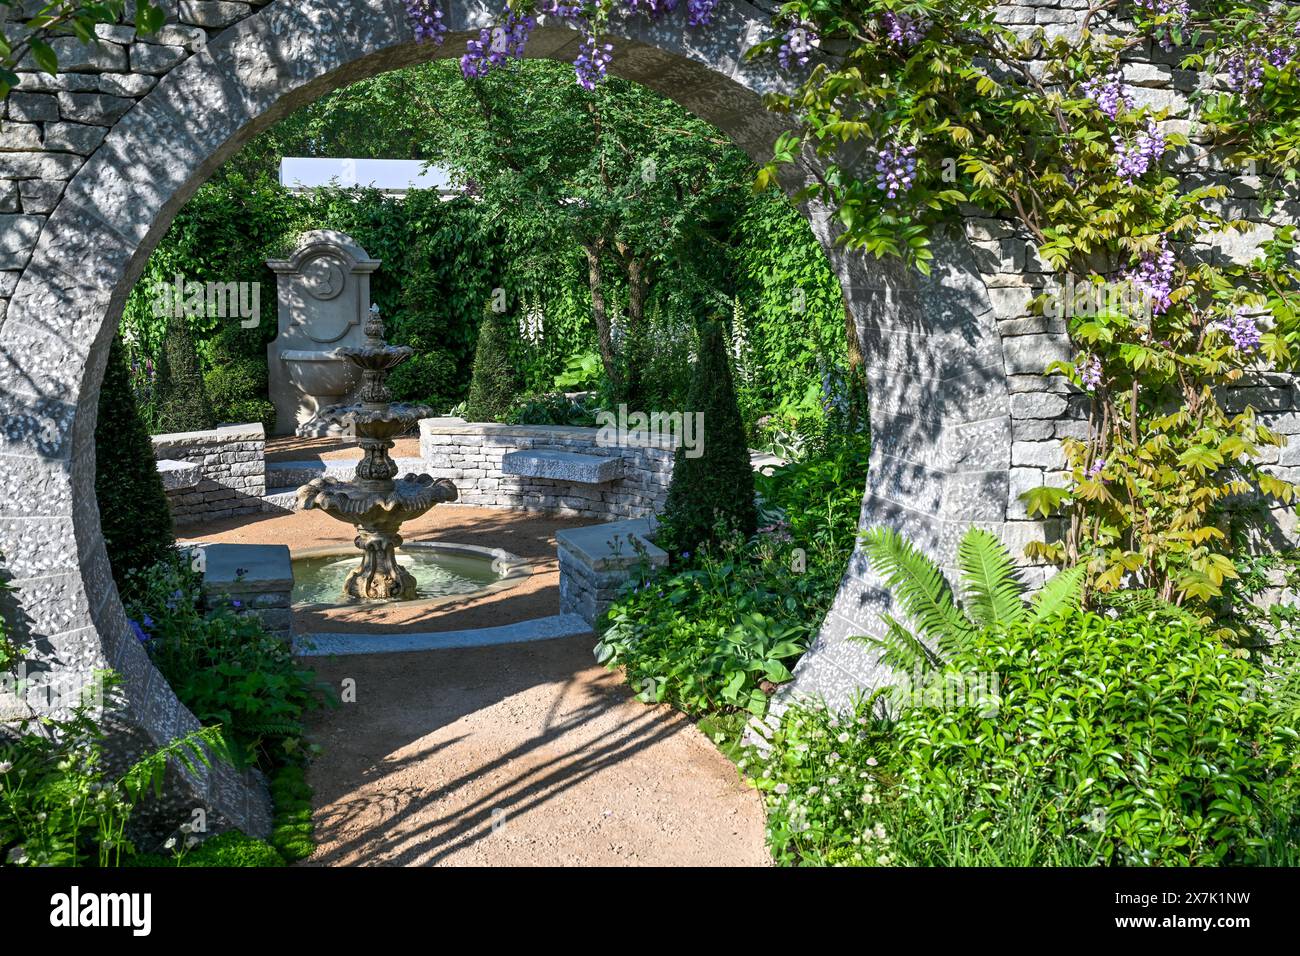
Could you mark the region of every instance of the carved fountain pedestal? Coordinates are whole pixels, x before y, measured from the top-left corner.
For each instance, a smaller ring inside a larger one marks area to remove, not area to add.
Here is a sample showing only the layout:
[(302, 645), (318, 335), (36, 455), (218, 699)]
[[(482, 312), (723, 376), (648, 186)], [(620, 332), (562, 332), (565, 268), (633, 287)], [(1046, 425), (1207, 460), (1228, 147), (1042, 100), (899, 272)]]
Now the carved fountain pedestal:
[(389, 453), (395, 439), (422, 418), (432, 417), (434, 411), (426, 406), (392, 402), (386, 383), (388, 372), (414, 354), (410, 347), (387, 345), (377, 306), (372, 306), (365, 327), (365, 345), (335, 349), (332, 354), (361, 370), (360, 402), (329, 407), (321, 415), (356, 438), (364, 454), (351, 480), (322, 476), (297, 489), (299, 508), (319, 508), (333, 518), (358, 526), (355, 544), (362, 552), (362, 562), (347, 577), (342, 594), (346, 601), (410, 600), (416, 597), (416, 579), (397, 563), (396, 550), (402, 543), (401, 525), (428, 512), (435, 504), (457, 500), (458, 491), (451, 481), (413, 472), (397, 479), (397, 467)]

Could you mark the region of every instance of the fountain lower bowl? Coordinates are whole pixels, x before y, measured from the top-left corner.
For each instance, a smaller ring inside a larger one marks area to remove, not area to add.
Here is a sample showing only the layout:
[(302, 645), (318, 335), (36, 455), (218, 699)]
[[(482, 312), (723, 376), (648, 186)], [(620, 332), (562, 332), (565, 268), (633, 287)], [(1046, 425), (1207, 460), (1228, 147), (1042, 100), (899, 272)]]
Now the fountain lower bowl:
[(296, 553), (292, 560), (294, 579), (292, 602), (299, 609), (355, 606), (362, 604), (410, 604), (421, 602), (435, 604), (484, 595), (514, 587), (532, 573), (527, 561), (502, 550), (452, 543), (415, 541), (404, 544), (396, 552), (399, 565), (416, 577), (416, 594), (412, 599), (347, 601), (340, 595), (347, 577), (357, 566), (360, 556), (355, 548), (317, 548)]

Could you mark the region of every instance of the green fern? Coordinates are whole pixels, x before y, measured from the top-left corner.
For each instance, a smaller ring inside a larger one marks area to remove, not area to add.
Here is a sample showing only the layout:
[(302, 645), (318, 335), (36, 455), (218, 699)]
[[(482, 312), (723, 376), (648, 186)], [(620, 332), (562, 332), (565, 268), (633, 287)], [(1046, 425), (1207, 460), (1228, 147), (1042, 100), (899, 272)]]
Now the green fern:
[(958, 562), (963, 594), (959, 601), (939, 566), (892, 529), (874, 528), (863, 534), (863, 547), (873, 569), (880, 575), (903, 611), (920, 633), (915, 635), (890, 614), (882, 615), (887, 630), (883, 637), (857, 637), (881, 651), (880, 661), (891, 669), (905, 671), (930, 671), (962, 651), (976, 631), (989, 627), (1042, 622), (1059, 613), (1077, 606), (1081, 598), (1085, 567), (1077, 566), (1058, 573), (1028, 601), (1011, 554), (994, 534), (974, 527), (967, 531), (958, 546)]
[(971, 528), (959, 543), (958, 556), (965, 596), (965, 610), (975, 625), (982, 627), (1013, 624), (1025, 619), (1026, 608), (1022, 597), (1024, 590), (1011, 555), (994, 534), (981, 529)]

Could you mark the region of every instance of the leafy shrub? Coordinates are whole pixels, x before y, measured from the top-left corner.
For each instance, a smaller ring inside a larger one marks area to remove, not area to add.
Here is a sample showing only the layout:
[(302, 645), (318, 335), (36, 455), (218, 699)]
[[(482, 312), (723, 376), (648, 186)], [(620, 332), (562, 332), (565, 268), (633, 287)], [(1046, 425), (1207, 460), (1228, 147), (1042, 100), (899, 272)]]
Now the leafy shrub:
[(471, 385), (465, 413), (468, 420), (476, 422), (501, 422), (505, 420), (516, 400), (521, 388), (520, 378), (512, 356), (512, 324), (506, 316), (493, 312), (489, 306), (485, 310), (480, 329)]
[(506, 420), (509, 424), (522, 425), (584, 427), (594, 427), (601, 403), (595, 398), (571, 398), (562, 393), (549, 393), (527, 397), (511, 411)]
[(168, 326), (159, 369), (158, 396), (158, 427), (163, 433), (207, 430), (214, 426), (216, 420), (206, 390), (197, 353), (185, 316), (171, 318)]
[(230, 357), (204, 374), (204, 381), (211, 404), (214, 417), (218, 422), (233, 424), (260, 423), (271, 433), (275, 424), (275, 407), (266, 397), (268, 388), (266, 361), (262, 359)]
[(781, 862), (938, 865), (1015, 863), (1246, 864), (1274, 862), (1296, 851), (1296, 772), (1300, 765), (1295, 724), (1257, 694), (1262, 673), (1254, 664), (1229, 652), (1186, 616), (1168, 611), (1114, 618), (1073, 609), (1043, 621), (1030, 617), (977, 629), (955, 650), (936, 678), (969, 686), (973, 675), (995, 675), (993, 697), (938, 707), (933, 700), (905, 708), (893, 722), (875, 716), (873, 700), (844, 715), (796, 708), (787, 714), (767, 758), (755, 752), (749, 770), (767, 795), (773, 852)]
[(686, 569), (644, 580), (608, 610), (595, 655), (601, 664), (624, 667), (627, 681), (644, 702), (668, 702), (689, 715), (700, 716), (718, 711), (742, 709), (761, 715), (767, 711), (768, 690), (790, 679), (792, 667), (816, 631), (832, 590), (822, 574), (793, 574), (791, 547), (773, 542), (761, 556), (732, 547), (716, 555), (702, 554)]
[[(12, 736), (0, 735), (0, 864), (40, 866), (116, 865), (134, 850), (125, 833), (132, 813), (140, 801), (161, 785), (170, 761), (192, 770), (211, 764), (211, 754), (225, 756), (218, 728), (206, 728), (176, 740), (141, 759), (119, 776), (108, 772), (103, 731), (85, 705), (67, 719), (23, 720), (16, 725)], [(98, 676), (108, 694), (112, 692), (113, 675), (101, 672)]]
[(165, 492), (156, 467), (152, 443), (137, 408), (120, 339), (114, 337), (99, 397), (96, 430), (96, 463), (95, 488), (102, 529), (114, 578), (120, 590), (124, 590), (130, 573), (149, 567), (170, 554), (174, 541), (172, 520)]
[(454, 359), (446, 350), (437, 349), (415, 354), (406, 362), (394, 369), (387, 380), (395, 400), (426, 403), (441, 411), (450, 406), (456, 398), (459, 373)]
[(758, 527), (754, 501), (754, 478), (732, 379), (731, 365), (720, 324), (711, 321), (702, 331), (699, 355), (685, 412), (702, 415), (702, 448), (689, 453), (685, 446), (678, 447), (663, 517), (663, 527), (658, 540), (666, 549), (693, 551), (737, 533), (749, 538)]
[(162, 853), (137, 854), (125, 861), (125, 865), (132, 867), (187, 867), (210, 868), (281, 867), (287, 865), (284, 857), (271, 845), (265, 841), (250, 837), (238, 831), (231, 830), (211, 837), (191, 849), (170, 854)]
[(629, 684), (647, 701), (665, 701), (696, 717), (741, 709), (763, 714), (770, 689), (784, 681), (828, 610), (854, 543), (867, 462), (865, 439), (849, 435), (823, 458), (784, 466), (759, 479), (768, 505), (764, 526), (749, 542), (734, 542), (710, 552), (677, 555), (673, 571), (638, 578), (607, 612), (596, 655), (604, 664), (624, 667)]
[(267, 633), (255, 615), (239, 614), (224, 606), (208, 612), (201, 611), (199, 578), (179, 555), (175, 555), (134, 576), (128, 611), (152, 659), (181, 700), (202, 723), (220, 723), (231, 751), (241, 765), (256, 764), (266, 768), (303, 757), (303, 713), (326, 699), (312, 672), (297, 667), (287, 643)]

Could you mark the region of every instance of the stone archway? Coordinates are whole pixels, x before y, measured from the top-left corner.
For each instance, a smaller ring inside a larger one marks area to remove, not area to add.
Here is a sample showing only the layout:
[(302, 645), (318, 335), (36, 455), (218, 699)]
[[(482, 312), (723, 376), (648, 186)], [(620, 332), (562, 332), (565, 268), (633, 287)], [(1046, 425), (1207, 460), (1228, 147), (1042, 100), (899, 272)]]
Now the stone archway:
[[(125, 703), (120, 730), (144, 743), (164, 741), (197, 726), (134, 641), (110, 574), (94, 493), (94, 430), (98, 390), (115, 326), (128, 293), (175, 214), (213, 171), (253, 136), (308, 101), (347, 83), (426, 59), (458, 55), (480, 26), (491, 23), (498, 4), (446, 3), (450, 32), (443, 47), (415, 43), (398, 0), (277, 0), (211, 33), (172, 23), (155, 44), (129, 42), (133, 72), (92, 64), (52, 94), (57, 110), (44, 122), (44, 149), (0, 156), (0, 174), (56, 197), (48, 214), (13, 216), (3, 250), (11, 296), (0, 332), (0, 544), (5, 576), (15, 584), (7, 609), (32, 650), (32, 662), (77, 679), (105, 667), (122, 674)], [(962, 236), (941, 242), (932, 279), (837, 248), (826, 217), (813, 209), (809, 216), (841, 280), (868, 366), (874, 448), (862, 520), (898, 527), (947, 564), (958, 534), (973, 521), (1001, 529), (1008, 516), (1011, 408), (998, 322), (973, 249)], [(756, 158), (766, 159), (783, 123), (761, 108), (760, 95), (783, 82), (771, 63), (745, 63), (744, 51), (768, 34), (768, 13), (741, 1), (721, 4), (712, 28), (690, 32), (681, 21), (616, 20), (611, 26), (617, 48), (611, 71), (671, 97), (724, 131)], [(820, 639), (799, 667), (795, 689), (839, 699), (873, 679), (871, 658), (847, 637), (874, 631), (887, 596), (872, 584), (858, 555), (852, 562)], [(182, 799), (254, 834), (267, 826), (265, 794), (223, 767), (186, 782)], [(529, 56), (572, 59), (579, 37), (566, 27), (542, 25), (529, 41)], [(106, 126), (107, 136), (77, 153), (50, 146), (57, 125)], [(811, 168), (789, 170), (788, 188)]]

